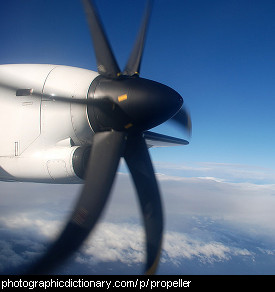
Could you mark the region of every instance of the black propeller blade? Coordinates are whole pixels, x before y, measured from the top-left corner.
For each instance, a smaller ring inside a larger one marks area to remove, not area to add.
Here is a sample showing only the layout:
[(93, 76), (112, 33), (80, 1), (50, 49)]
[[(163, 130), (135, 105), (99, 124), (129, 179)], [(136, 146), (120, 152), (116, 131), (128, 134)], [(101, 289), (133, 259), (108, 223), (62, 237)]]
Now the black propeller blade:
[(192, 133), (192, 126), (191, 117), (189, 113), (186, 108), (181, 108), (179, 112), (172, 117), (171, 120), (175, 122), (187, 132), (190, 137)]
[(147, 243), (147, 260), (145, 272), (147, 274), (154, 274), (156, 270), (160, 256), (163, 230), (163, 219), (161, 199), (158, 186), (149, 154), (145, 141), (141, 134), (130, 136), (127, 141), (127, 146), (124, 157), (131, 173), (136, 187), (142, 211), (145, 227)]
[(117, 78), (120, 74), (120, 70), (116, 60), (114, 56), (110, 45), (105, 33), (99, 17), (94, 5), (88, 0), (82, 0), (86, 14), (91, 34), (93, 40), (94, 48), (96, 56), (98, 72), (102, 75), (112, 78)]
[(53, 269), (58, 266), (69, 256), (76, 250), (77, 250), (88, 235), (100, 216), (108, 198), (110, 191), (116, 172), (119, 162), (124, 150), (125, 141), (125, 134), (122, 132), (109, 131), (111, 132), (103, 132), (95, 134), (86, 174), (85, 184), (74, 211), (65, 228), (59, 237), (41, 259), (28, 270), (26, 274), (41, 274), (48, 273)]
[(135, 77), (139, 73), (147, 28), (152, 6), (152, 1), (148, 1), (145, 16), (136, 42), (124, 71), (124, 75), (120, 75), (120, 70), (115, 59), (99, 18), (91, 1), (87, 0), (82, 0), (86, 13), (94, 45), (98, 68), (100, 75), (93, 80), (88, 93), (88, 99), (68, 99), (56, 96), (48, 97), (58, 101), (71, 102), (87, 105), (87, 116), (95, 132), (92, 142), (91, 151), (85, 177), (85, 184), (75, 208), (64, 230), (42, 258), (27, 271), (28, 274), (40, 274), (47, 273), (59, 265), (78, 249), (93, 228), (100, 216), (109, 196), (120, 158), (124, 157), (134, 181), (140, 204), (146, 232), (146, 244), (147, 256), (145, 272), (150, 275), (155, 272), (160, 258), (163, 230), (163, 215), (160, 194), (154, 171), (143, 133), (147, 130), (160, 124), (171, 118), (185, 129), (191, 130), (191, 118), (185, 109), (180, 110), (183, 102), (182, 98), (176, 91), (165, 85), (146, 79)]
[(145, 226), (147, 243), (146, 245), (147, 253), (146, 274), (153, 274), (156, 270), (160, 255), (163, 229), (163, 218), (161, 200), (159, 191), (153, 168), (146, 144), (142, 134), (129, 134), (128, 139), (126, 134), (122, 132), (111, 131), (109, 132), (102, 132), (95, 134), (86, 175), (86, 182), (74, 211), (66, 226), (61, 234), (44, 256), (27, 271), (27, 274), (41, 274), (48, 273), (53, 269), (58, 266), (71, 255), (74, 251), (78, 249), (83, 242), (87, 237), (99, 218), (107, 201), (116, 172), (120, 157), (124, 156), (134, 181), (137, 191), (140, 203)]
[(146, 34), (151, 13), (152, 9), (152, 1), (148, 1), (145, 16), (143, 20), (143, 22), (141, 26), (140, 31), (136, 40), (135, 46), (134, 46), (131, 54), (125, 67), (123, 74), (129, 76), (136, 75), (134, 74), (139, 75), (140, 73), (140, 68), (143, 52)]

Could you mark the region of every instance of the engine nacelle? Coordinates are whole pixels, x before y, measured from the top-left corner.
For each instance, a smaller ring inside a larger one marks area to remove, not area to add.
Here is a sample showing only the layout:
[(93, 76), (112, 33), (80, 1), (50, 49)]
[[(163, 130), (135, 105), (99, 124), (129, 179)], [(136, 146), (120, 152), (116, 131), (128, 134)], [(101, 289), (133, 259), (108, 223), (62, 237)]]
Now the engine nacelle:
[(30, 156), (0, 157), (0, 163), (3, 169), (0, 169), (0, 175), (3, 180), (12, 181), (14, 180), (19, 181), (26, 181), (50, 183), (82, 183), (83, 181), (88, 160), (90, 153), (91, 147), (82, 147), (78, 146), (70, 147), (65, 147), (57, 146), (52, 148), (35, 152)]
[(85, 170), (92, 143), (94, 132), (93, 126), (87, 114), (87, 105), (74, 102), (78, 99), (86, 99), (90, 87), (99, 74), (89, 70), (66, 66), (30, 64), (0, 65), (0, 99), (1, 103), (0, 112), (1, 147), (0, 152), (0, 180), (60, 183), (80, 183), (84, 177)]

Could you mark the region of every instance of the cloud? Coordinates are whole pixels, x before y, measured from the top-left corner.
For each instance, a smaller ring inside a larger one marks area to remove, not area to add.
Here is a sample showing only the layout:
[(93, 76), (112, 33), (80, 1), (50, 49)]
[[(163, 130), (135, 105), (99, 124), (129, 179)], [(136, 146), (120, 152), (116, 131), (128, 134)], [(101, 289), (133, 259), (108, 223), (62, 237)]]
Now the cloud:
[[(270, 244), (275, 242), (275, 236), (273, 223), (275, 219), (275, 184), (259, 184), (247, 181), (235, 182), (228, 180), (223, 176), (218, 177), (210, 173), (204, 177), (200, 171), (197, 177), (182, 177), (168, 172), (157, 173), (161, 190), (165, 217), (165, 232), (161, 265), (173, 264), (175, 267), (185, 260), (198, 261), (204, 265), (222, 262), (230, 262), (234, 257), (254, 259), (256, 254), (275, 255), (274, 251)], [(13, 268), (23, 263), (27, 263), (32, 257), (43, 251), (48, 243), (54, 238), (69, 215), (80, 190), (82, 186), (67, 186), (21, 183), (23, 184), (3, 183), (0, 195), (1, 204), (0, 229), (0, 271)], [(106, 262), (120, 262), (128, 266), (143, 263), (145, 258), (144, 239), (144, 232), (136, 195), (129, 175), (125, 173), (119, 173), (109, 201), (101, 219), (95, 230), (77, 254), (76, 262), (81, 265), (95, 266), (99, 263)], [(260, 238), (263, 244), (257, 243)]]
[(24, 263), (24, 261), (21, 256), (16, 253), (13, 249), (13, 246), (8, 242), (4, 240), (0, 240), (0, 252), (1, 250), (0, 257), (0, 272), (4, 270), (8, 265), (15, 268), (16, 267)]
[(61, 227), (62, 223), (58, 220), (52, 220), (49, 218), (48, 220), (42, 219), (33, 218), (33, 214), (25, 214), (27, 213), (14, 217), (0, 217), (0, 219), (1, 225), (8, 229), (13, 230), (17, 230), (17, 232), (21, 233), (25, 230), (30, 230), (35, 234), (40, 236), (41, 237), (46, 237), (50, 239), (54, 239), (57, 235)]
[[(143, 264), (145, 257), (145, 244), (144, 231), (141, 225), (130, 223), (121, 223), (101, 222), (77, 254), (76, 261), (80, 264), (92, 266), (102, 262), (119, 262), (131, 266), (137, 264)], [(44, 251), (46, 243), (53, 239), (53, 233), (56, 233), (56, 225), (54, 221), (44, 222), (38, 220), (32, 221), (26, 213), (25, 218), (19, 218), (20, 224), (16, 221), (11, 221), (1, 218), (0, 223), (2, 227), (8, 227), (10, 232), (9, 237), (13, 239), (6, 241), (0, 241), (1, 261), (0, 271), (6, 268), (18, 267), (22, 264), (26, 264), (35, 256)], [(221, 241), (215, 240), (211, 237), (207, 241), (203, 238), (195, 238), (187, 232), (186, 234), (167, 230), (164, 235), (164, 240), (161, 264), (171, 263), (178, 266), (183, 259), (196, 259), (203, 263), (211, 263), (223, 261), (228, 261), (234, 256), (249, 257), (253, 257), (253, 253), (244, 248), (232, 246)], [(49, 231), (45, 233), (41, 226), (46, 223)], [(22, 250), (20, 251), (15, 248), (21, 246)]]
[[(129, 224), (115, 224), (107, 222), (101, 224), (98, 227), (97, 231), (85, 245), (81, 252), (82, 256), (77, 259), (81, 262), (84, 257), (86, 263), (94, 264), (101, 261), (105, 261), (109, 262), (118, 261), (131, 265), (137, 263), (143, 263), (145, 258), (144, 241), (144, 233), (140, 226)], [(170, 262), (176, 265), (180, 263), (185, 258), (189, 259), (196, 258), (205, 263), (212, 263), (218, 261), (226, 261), (232, 258), (230, 256), (254, 256), (251, 252), (244, 248), (233, 247), (214, 240), (208, 242), (204, 242), (198, 239), (195, 239), (188, 235), (177, 232), (166, 231), (164, 238), (162, 263)]]
[(176, 232), (168, 232), (166, 235), (164, 247), (164, 252), (169, 260), (170, 260), (175, 264), (179, 264), (184, 257), (189, 259), (196, 258), (200, 261), (204, 263), (211, 263), (219, 261), (225, 261), (230, 260), (232, 256), (253, 256), (253, 254), (245, 248), (239, 248), (224, 244), (224, 243), (212, 240), (208, 242), (192, 238), (191, 236)]
[(212, 177), (220, 181), (233, 182), (237, 183), (240, 182), (246, 182), (258, 184), (275, 184), (275, 169), (255, 165), (251, 165), (228, 163), (204, 162), (185, 162), (181, 164), (160, 162), (156, 161), (154, 164), (157, 171), (162, 173), (174, 175), (182, 177)]
[[(89, 238), (81, 249), (77, 254), (76, 261), (81, 264), (95, 265), (101, 262), (120, 262), (129, 265), (142, 264), (145, 259), (145, 244), (143, 228), (140, 225), (125, 223), (116, 224), (108, 222), (103, 222), (97, 226), (96, 230)], [(244, 248), (234, 247), (215, 240), (205, 241), (193, 238), (187, 234), (183, 234), (179, 232), (166, 231), (164, 237), (162, 264), (169, 262), (177, 266), (183, 259), (189, 259), (196, 258), (203, 263), (212, 263), (218, 261), (226, 261), (230, 260), (231, 256), (253, 256), (253, 254)], [(18, 234), (10, 241), (0, 241), (1, 257), (2, 269), (7, 265), (14, 267), (25, 264), (30, 260), (32, 256), (37, 256), (44, 248), (41, 241), (51, 240), (53, 236), (50, 234), (45, 235), (39, 227), (41, 223), (37, 221), (31, 226), (26, 218), (21, 225), (17, 227), (13, 226), (13, 229), (19, 229), (24, 228), (24, 234)], [(20, 253), (14, 247), (20, 245), (27, 249)], [(38, 232), (35, 242), (33, 236), (29, 235), (35, 231)], [(51, 231), (55, 229), (54, 222), (49, 223)]]
[(168, 215), (172, 216), (176, 214), (181, 215), (187, 214), (192, 215), (208, 216), (217, 219), (223, 220), (240, 225), (247, 224), (257, 226), (266, 232), (275, 231), (275, 227), (273, 223), (275, 219), (275, 184), (260, 185), (249, 183), (232, 183), (221, 181), (211, 178), (186, 178), (163, 175), (158, 175), (158, 179), (160, 183), (163, 195), (164, 206)]
[(144, 258), (144, 233), (142, 228), (134, 224), (123, 223), (121, 224), (117, 224), (106, 222), (98, 225), (96, 231), (87, 242), (82, 249), (82, 254), (85, 254), (86, 262), (95, 263), (103, 261), (111, 262), (115, 261), (119, 261), (126, 264), (132, 264), (139, 263), (143, 262)]

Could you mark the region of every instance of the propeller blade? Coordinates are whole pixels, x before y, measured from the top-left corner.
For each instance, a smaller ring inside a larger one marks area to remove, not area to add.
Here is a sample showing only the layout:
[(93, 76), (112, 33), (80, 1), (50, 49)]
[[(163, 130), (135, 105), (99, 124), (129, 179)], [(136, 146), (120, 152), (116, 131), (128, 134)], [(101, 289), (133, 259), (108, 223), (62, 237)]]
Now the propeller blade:
[(110, 78), (117, 78), (120, 74), (120, 70), (111, 48), (111, 47), (105, 33), (101, 22), (98, 14), (93, 3), (89, 0), (82, 0), (84, 8), (86, 13), (86, 17), (88, 22), (90, 31), (92, 37), (96, 58), (98, 71), (100, 74)]
[(131, 76), (136, 74), (139, 75), (140, 71), (140, 67), (143, 53), (146, 34), (148, 28), (148, 24), (152, 10), (152, 0), (151, 1), (147, 1), (147, 5), (145, 15), (142, 23), (140, 29), (139, 33), (137, 37), (136, 42), (133, 48), (130, 56), (124, 70), (123, 74)]
[(171, 120), (175, 122), (187, 132), (190, 137), (192, 133), (192, 124), (190, 115), (188, 111), (184, 108), (182, 108), (178, 113), (171, 118)]
[(86, 175), (86, 182), (84, 186), (75, 209), (64, 230), (58, 238), (40, 260), (31, 267), (27, 274), (44, 274), (55, 268), (68, 258), (72, 253), (78, 249), (98, 220), (107, 201), (120, 159), (124, 151), (125, 139), (125, 133), (113, 131), (111, 132), (104, 132), (96, 133), (94, 137)]
[(158, 264), (160, 256), (163, 230), (163, 218), (160, 194), (154, 171), (146, 143), (141, 133), (140, 135), (128, 135), (124, 157), (128, 166), (134, 181), (137, 191), (140, 203), (144, 221), (146, 234), (147, 243), (146, 245), (147, 253), (146, 274), (154, 274)]

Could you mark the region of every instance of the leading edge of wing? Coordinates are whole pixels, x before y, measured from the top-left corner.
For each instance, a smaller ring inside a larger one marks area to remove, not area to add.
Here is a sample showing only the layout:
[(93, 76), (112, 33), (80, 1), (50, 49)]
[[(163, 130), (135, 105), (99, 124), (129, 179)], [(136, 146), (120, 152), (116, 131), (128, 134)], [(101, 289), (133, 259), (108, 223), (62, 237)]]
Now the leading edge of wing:
[(189, 143), (189, 142), (183, 139), (173, 137), (157, 133), (148, 131), (145, 131), (144, 133), (144, 137), (146, 140), (147, 145), (149, 148), (152, 147), (162, 147), (177, 146), (188, 145)]

